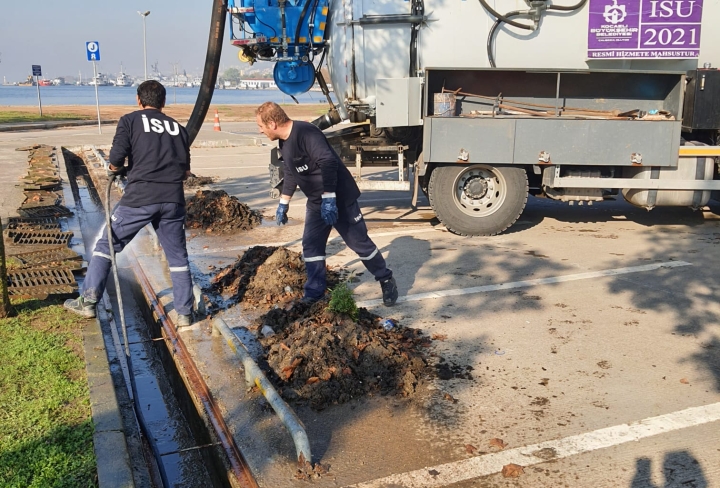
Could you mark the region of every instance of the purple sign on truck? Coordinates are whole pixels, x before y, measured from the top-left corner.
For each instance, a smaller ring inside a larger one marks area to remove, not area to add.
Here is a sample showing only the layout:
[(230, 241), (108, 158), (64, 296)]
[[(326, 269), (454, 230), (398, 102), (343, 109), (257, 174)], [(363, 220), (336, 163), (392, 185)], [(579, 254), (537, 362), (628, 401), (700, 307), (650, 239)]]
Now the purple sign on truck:
[(588, 59), (624, 59), (695, 58), (699, 57), (699, 48), (703, 0), (589, 0)]

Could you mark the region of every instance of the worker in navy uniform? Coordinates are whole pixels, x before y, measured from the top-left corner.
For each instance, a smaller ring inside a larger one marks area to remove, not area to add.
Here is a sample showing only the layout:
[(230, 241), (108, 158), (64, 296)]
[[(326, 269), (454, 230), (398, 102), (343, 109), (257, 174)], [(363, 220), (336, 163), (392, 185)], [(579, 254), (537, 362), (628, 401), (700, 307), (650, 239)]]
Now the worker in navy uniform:
[[(142, 228), (150, 222), (156, 232), (167, 258), (173, 287), (174, 307), (178, 315), (176, 326), (186, 326), (192, 323), (193, 296), (185, 233), (185, 204), (183, 182), (190, 174), (190, 145), (186, 129), (173, 119), (162, 112), (165, 104), (166, 90), (158, 81), (148, 80), (137, 87), (137, 103), (141, 109), (125, 115), (119, 119), (110, 154), (108, 176), (127, 174), (127, 184), (124, 193), (111, 218), (113, 245), (116, 253), (122, 251)], [(84, 317), (95, 317), (97, 303), (103, 295), (111, 265), (111, 259), (107, 232), (103, 232), (94, 249), (79, 298), (65, 301), (64, 307)]]
[(382, 255), (369, 236), (358, 202), (360, 191), (352, 176), (320, 130), (310, 123), (290, 119), (280, 106), (272, 102), (266, 102), (256, 110), (257, 127), (271, 140), (279, 140), (279, 149), (284, 165), (284, 182), (280, 201), (276, 214), (277, 225), (286, 225), (290, 201), (298, 185), (307, 198), (305, 224), (302, 241), (303, 253), (307, 275), (302, 302), (311, 304), (322, 298), (326, 290), (326, 245), (331, 229), (335, 228), (348, 246), (357, 254), (364, 265), (381, 284), (383, 303), (388, 306), (394, 305), (398, 297), (396, 282)]

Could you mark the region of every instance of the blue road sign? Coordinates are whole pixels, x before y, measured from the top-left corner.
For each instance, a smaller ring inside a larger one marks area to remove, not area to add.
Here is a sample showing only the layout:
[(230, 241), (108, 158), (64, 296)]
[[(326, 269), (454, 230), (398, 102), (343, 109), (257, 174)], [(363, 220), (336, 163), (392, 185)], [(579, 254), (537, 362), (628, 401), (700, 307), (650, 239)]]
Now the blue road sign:
[(95, 41), (86, 42), (86, 46), (87, 60), (90, 61), (100, 61), (100, 55), (99, 42)]
[(42, 76), (41, 67), (40, 65), (32, 65), (32, 75), (35, 76)]

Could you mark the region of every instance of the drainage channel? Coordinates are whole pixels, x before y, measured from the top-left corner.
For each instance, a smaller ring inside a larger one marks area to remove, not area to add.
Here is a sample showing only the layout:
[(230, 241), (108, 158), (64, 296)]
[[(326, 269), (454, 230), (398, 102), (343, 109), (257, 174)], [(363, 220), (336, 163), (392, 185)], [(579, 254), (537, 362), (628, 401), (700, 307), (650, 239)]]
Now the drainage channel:
[[(106, 300), (107, 313), (98, 311), (118, 397), (122, 407), (127, 438), (137, 486), (208, 487), (230, 486), (221, 460), (217, 458), (215, 447), (205, 425), (200, 418), (175, 364), (132, 271), (120, 253), (118, 263), (132, 368), (127, 367), (121, 333), (119, 329), (120, 321), (115, 312), (118, 308), (113, 280), (109, 279)], [(105, 218), (100, 196), (105, 191), (96, 187), (86, 165), (92, 163), (83, 153), (63, 150), (87, 251), (89, 256), (104, 224)], [(128, 387), (130, 371), (136, 387), (135, 409), (142, 418), (138, 420), (132, 407), (133, 390)]]

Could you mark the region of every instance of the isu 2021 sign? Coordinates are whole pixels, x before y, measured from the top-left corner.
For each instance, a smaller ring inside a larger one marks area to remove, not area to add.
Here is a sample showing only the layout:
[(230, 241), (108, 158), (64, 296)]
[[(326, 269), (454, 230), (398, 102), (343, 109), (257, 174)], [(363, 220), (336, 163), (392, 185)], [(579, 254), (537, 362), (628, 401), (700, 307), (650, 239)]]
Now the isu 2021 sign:
[(697, 58), (699, 54), (703, 0), (590, 0), (588, 51), (588, 59), (660, 59)]

